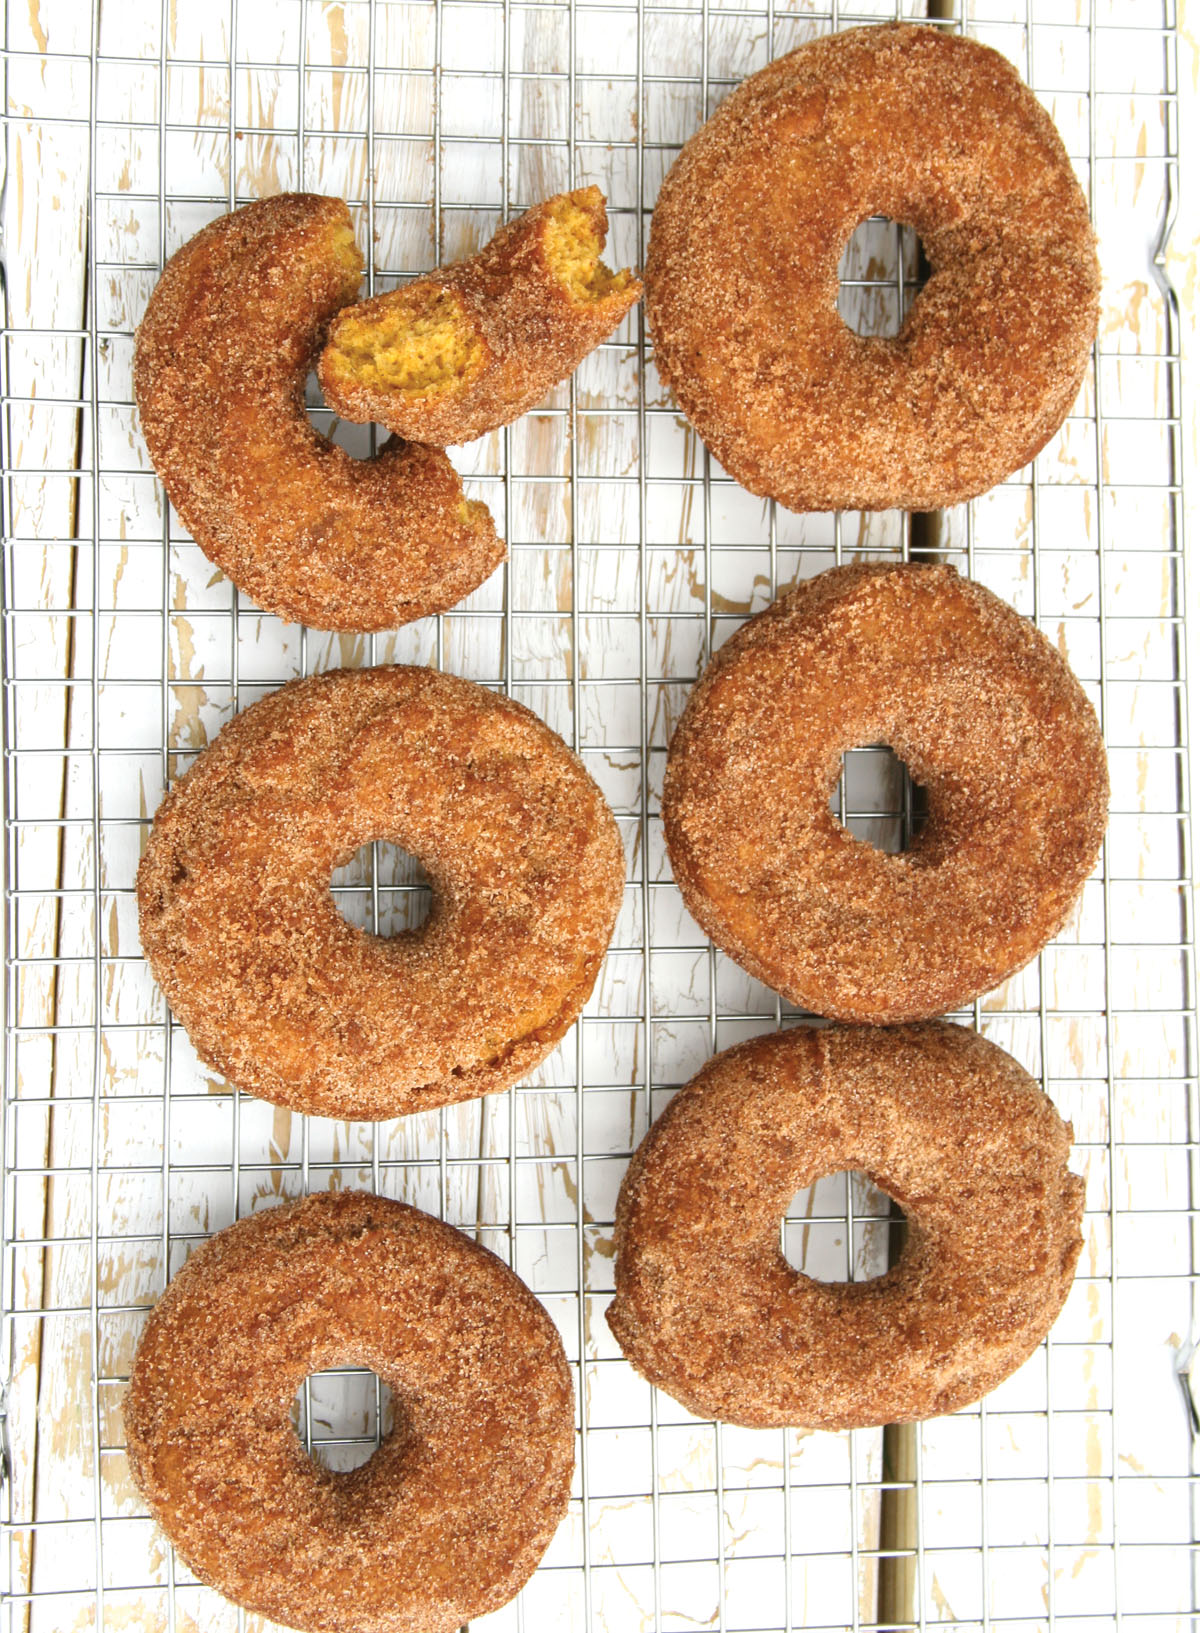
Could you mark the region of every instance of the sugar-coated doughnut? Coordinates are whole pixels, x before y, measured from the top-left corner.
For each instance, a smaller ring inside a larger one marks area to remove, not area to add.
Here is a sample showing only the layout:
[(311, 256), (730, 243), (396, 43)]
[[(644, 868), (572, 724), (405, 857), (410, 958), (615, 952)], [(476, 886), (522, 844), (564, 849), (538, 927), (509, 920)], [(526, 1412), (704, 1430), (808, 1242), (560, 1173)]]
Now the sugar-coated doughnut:
[[(901, 24), (856, 29), (815, 39), (744, 81), (684, 148), (664, 183), (654, 213), (646, 266), (647, 319), (659, 372), (715, 457), (744, 486), (796, 510), (938, 508), (982, 493), (1030, 461), (1060, 426), (1080, 389), (1098, 319), (1099, 268), (1085, 199), (1054, 123), (1006, 59), (985, 44), (932, 27)], [(932, 273), (895, 337), (867, 337), (852, 332), (837, 312), (839, 258), (858, 224), (876, 213), (910, 225), (919, 233)]]
[(390, 441), (372, 458), (358, 461), (313, 428), (305, 410), (305, 385), (333, 314), (356, 297), (362, 268), (348, 209), (340, 199), (285, 193), (247, 206), (210, 223), (172, 257), (152, 295), (137, 335), (133, 381), (141, 425), (153, 464), (180, 516), (205, 554), (263, 609), (325, 629), (368, 631), (392, 627), (451, 607), (486, 579), (505, 554), (485, 506), (465, 500), (460, 479), (442, 451)]
[[(920, 1419), (952, 1411), (990, 1391), (1027, 1359), (1048, 1331), (1068, 1293), (1079, 1251), (1084, 1182), (1066, 1168), (1071, 1132), (1039, 1087), (1011, 1057), (973, 1032), (937, 1022), (900, 1028), (802, 1028), (755, 1039), (719, 1054), (674, 1098), (637, 1151), (619, 1195), (616, 1226), (616, 1296), (607, 1317), (624, 1353), (643, 1375), (695, 1413), (753, 1427), (792, 1425), (838, 1429)], [(833, 1172), (861, 1169), (905, 1210), (908, 1231), (900, 1257), (886, 1273), (868, 1281), (824, 1284), (792, 1269), (780, 1249), (780, 1224), (796, 1191)]]
[[(622, 897), (624, 862), (616, 824), (597, 786), (558, 736), (526, 708), (482, 686), (437, 671), (397, 666), (323, 673), (291, 683), (234, 718), (170, 792), (157, 813), (137, 879), (142, 946), (173, 1010), (203, 1058), (242, 1088), (278, 1104), (331, 1117), (380, 1119), (494, 1092), (518, 1080), (547, 1054), (576, 1018), (594, 984)], [(372, 839), (390, 840), (421, 860), (433, 883), (433, 910), (421, 927), (387, 938), (361, 931), (341, 916), (329, 888), (332, 872)]]
[[(706, 933), (739, 964), (795, 1003), (831, 1018), (882, 1023), (926, 1018), (965, 1004), (1026, 964), (1062, 927), (1095, 862), (1107, 823), (1107, 762), (1095, 712), (1062, 656), (1038, 629), (996, 596), (947, 567), (865, 564), (831, 569), (791, 591), (740, 628), (705, 671), (671, 741), (664, 782), (663, 817), (670, 859), (686, 904)], [(852, 835), (829, 809), (844, 750), (882, 742), (891, 746), (928, 797), (928, 817), (907, 851), (893, 856)]]
[(467, 442), (509, 422), (536, 405), (554, 385), (568, 377), (639, 299), (643, 288), (627, 269), (614, 274), (598, 259), (608, 230), (605, 200), (599, 188), (592, 186), (552, 197), (505, 225), (478, 254), (341, 312), (333, 323), (318, 367), (327, 404), (351, 421), (377, 421), (400, 436), (443, 446)]
[[(509, 1601), (534, 1570), (566, 1509), (574, 1456), (573, 1389), (560, 1338), (535, 1296), (496, 1256), (458, 1231), (408, 1205), (358, 1191), (320, 1194), (247, 1217), (205, 1242), (172, 1280), (140, 1337), (124, 1408), (130, 1470), (154, 1517), (194, 1574), (245, 1608), (307, 1633), (447, 1633)], [(395, 1425), (366, 1465), (333, 1473), (310, 1460), (288, 1416), (297, 1389), (312, 1373), (348, 1364), (370, 1367), (393, 1392)]]

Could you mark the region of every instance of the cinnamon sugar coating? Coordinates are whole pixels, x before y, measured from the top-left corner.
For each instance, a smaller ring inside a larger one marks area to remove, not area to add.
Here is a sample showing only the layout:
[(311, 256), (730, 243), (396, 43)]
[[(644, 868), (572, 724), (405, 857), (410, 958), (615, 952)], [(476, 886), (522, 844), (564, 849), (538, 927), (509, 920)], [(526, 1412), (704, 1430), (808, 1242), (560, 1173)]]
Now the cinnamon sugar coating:
[[(865, 564), (835, 568), (801, 585), (742, 626), (711, 663), (692, 694), (671, 744), (664, 782), (663, 819), (671, 863), (685, 902), (706, 933), (737, 962), (793, 1002), (831, 1018), (881, 1023), (927, 1018), (968, 1002), (1023, 966), (1060, 930), (1096, 860), (1107, 821), (1108, 769), (1095, 712), (1061, 655), (1037, 629), (992, 593), (945, 567)], [(928, 818), (905, 853), (892, 856), (851, 835), (828, 808), (846, 749), (880, 743), (890, 745), (928, 797)]]
[[(595, 185), (546, 200), (503, 227), (477, 255), (344, 311), (333, 323), (318, 373), (327, 403), (352, 422), (376, 421), (401, 436), (443, 446), (468, 442), (512, 421), (541, 401), (552, 386), (567, 378), (602, 340), (606, 339), (641, 296), (643, 286), (626, 271), (612, 275), (597, 259), (608, 231), (605, 199)], [(460, 339), (470, 354), (442, 384), (411, 393), (364, 376), (377, 374), (369, 357), (355, 356), (371, 335), (382, 336), (395, 318), (401, 339), (412, 308), (442, 295), (452, 299), (442, 301), (444, 332)]]
[[(237, 715), (169, 793), (156, 817), (137, 878), (141, 941), (152, 970), (201, 1057), (240, 1087), (277, 1104), (330, 1117), (381, 1119), (495, 1092), (517, 1081), (549, 1053), (578, 1015), (595, 982), (621, 900), (624, 869), (619, 833), (600, 791), (560, 738), (523, 706), (468, 681), (418, 667), (327, 672), (291, 683)], [(391, 841), (418, 856), (432, 880), (434, 905), (425, 924), (387, 939), (355, 928), (340, 915), (329, 887), (332, 871), (373, 838)]]
[(362, 270), (348, 210), (339, 199), (285, 193), (247, 206), (206, 226), (171, 258), (151, 298), (137, 336), (133, 387), (151, 460), (175, 508), (204, 553), (263, 609), (325, 629), (367, 631), (388, 628), (452, 607), (487, 577), (505, 555), (485, 506), (465, 500), (459, 476), (440, 450), (390, 441), (371, 459), (357, 460), (316, 431), (305, 414), (304, 391), (331, 316), (356, 297)]
[[(194, 1574), (241, 1606), (307, 1633), (447, 1633), (507, 1602), (530, 1576), (565, 1512), (575, 1452), (572, 1382), (558, 1332), (532, 1293), (497, 1257), (451, 1227), (404, 1204), (365, 1193), (324, 1193), (247, 1217), (201, 1245), (169, 1285), (141, 1336), (123, 1409), (130, 1468), (152, 1514)], [(343, 1364), (370, 1367), (394, 1392), (395, 1426), (367, 1463), (350, 1472), (330, 1472), (311, 1461), (288, 1417), (295, 1393), (308, 1375)]]
[[(658, 370), (713, 455), (743, 486), (797, 511), (944, 507), (984, 492), (1030, 461), (1066, 418), (1082, 381), (1098, 319), (1099, 269), (1084, 196), (1050, 116), (1001, 54), (967, 37), (904, 23), (838, 32), (805, 45), (746, 80), (686, 145), (662, 186), (646, 255), (647, 315)], [(875, 213), (914, 227), (933, 271), (895, 337), (860, 337), (837, 313), (838, 261), (856, 226)]]
[[(1080, 1249), (1084, 1182), (1066, 1168), (1072, 1132), (1037, 1085), (1008, 1055), (973, 1032), (938, 1022), (899, 1028), (798, 1029), (758, 1038), (719, 1054), (676, 1096), (638, 1149), (619, 1195), (616, 1226), (616, 1296), (607, 1317), (622, 1349), (640, 1373), (694, 1413), (752, 1427), (795, 1425), (839, 1429), (915, 1420), (954, 1411), (991, 1390), (1032, 1354), (1065, 1302)], [(903, 1252), (886, 1274), (863, 1282), (824, 1284), (790, 1268), (780, 1248), (780, 1224), (796, 1191), (838, 1171), (858, 1169), (903, 1206), (908, 1223)]]

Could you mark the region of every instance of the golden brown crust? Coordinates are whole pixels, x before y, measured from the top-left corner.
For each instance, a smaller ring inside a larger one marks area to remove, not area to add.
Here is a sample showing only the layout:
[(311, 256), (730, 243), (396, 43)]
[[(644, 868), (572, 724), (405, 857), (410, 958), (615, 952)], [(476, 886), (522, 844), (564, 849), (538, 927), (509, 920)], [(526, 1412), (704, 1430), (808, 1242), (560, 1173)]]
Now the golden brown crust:
[(348, 211), (340, 199), (286, 194), (253, 203), (208, 225), (173, 256), (151, 298), (137, 336), (134, 383), (141, 424), (152, 462), (180, 516), (205, 554), (263, 609), (326, 629), (365, 631), (387, 628), (450, 608), (486, 578), (505, 556), (485, 507), (464, 501), (461, 481), (443, 452), (390, 441), (373, 459), (358, 461), (315, 431), (304, 409), (304, 386), (332, 315), (356, 296), (362, 270)]
[[(647, 257), (647, 317), (659, 371), (714, 456), (742, 485), (796, 510), (938, 508), (982, 493), (1031, 460), (1069, 413), (1084, 374), (1098, 316), (1099, 270), (1084, 197), (1052, 121), (1003, 56), (969, 38), (905, 24), (856, 29), (816, 39), (746, 80), (686, 146), (665, 181), (655, 210)], [(875, 213), (915, 227), (934, 272), (895, 337), (859, 337), (837, 314), (838, 259), (857, 225)]]
[(346, 319), (383, 312), (421, 287), (454, 292), (470, 318), (483, 351), (481, 360), (459, 387), (419, 397), (359, 383), (335, 362), (341, 324), (335, 319), (318, 371), (327, 404), (343, 417), (356, 422), (376, 421), (401, 436), (441, 446), (466, 443), (514, 420), (541, 401), (552, 386), (567, 378), (599, 343), (608, 337), (641, 296), (643, 286), (635, 279), (617, 280), (601, 299), (575, 300), (547, 261), (546, 230), (555, 207), (568, 200), (587, 216), (602, 247), (608, 230), (604, 195), (594, 186), (550, 198), (503, 227), (477, 255), (439, 270), (399, 291), (378, 296), (342, 314)]
[[(170, 793), (157, 813), (137, 880), (142, 945), (169, 1003), (202, 1057), (239, 1086), (272, 1102), (327, 1116), (380, 1119), (498, 1091), (526, 1075), (572, 1024), (594, 985), (624, 888), (623, 857), (617, 827), (598, 788), (559, 738), (523, 706), (470, 682), (423, 668), (383, 667), (321, 674), (291, 683), (234, 718)], [(332, 872), (372, 838), (392, 841), (419, 856), (434, 883), (434, 906), (424, 926), (386, 939), (360, 931), (342, 917), (328, 888)]]
[[(966, 1003), (1024, 965), (1060, 930), (1096, 859), (1106, 826), (1109, 777), (1095, 712), (1062, 657), (1038, 630), (997, 597), (946, 567), (870, 564), (835, 568), (803, 584), (741, 627), (706, 670), (689, 701), (669, 749), (662, 812), (671, 862), (685, 901), (705, 932), (746, 969), (799, 1005), (837, 1019), (883, 1023), (927, 1018)], [(828, 809), (844, 750), (873, 743), (889, 743), (928, 796), (929, 816), (907, 852), (892, 856), (851, 835)]]
[[(446, 1633), (508, 1601), (531, 1574), (566, 1509), (574, 1456), (573, 1389), (559, 1334), (533, 1295), (499, 1259), (461, 1233), (409, 1206), (365, 1193), (326, 1193), (248, 1217), (207, 1241), (173, 1279), (142, 1334), (124, 1407), (130, 1469), (155, 1518), (194, 1573), (240, 1605), (308, 1633)], [(311, 1462), (287, 1415), (305, 1377), (338, 1364), (369, 1366), (394, 1392), (396, 1426), (367, 1464), (334, 1474)]]
[[(616, 1226), (616, 1296), (607, 1318), (624, 1352), (642, 1374), (697, 1414), (755, 1427), (794, 1425), (838, 1429), (913, 1420), (950, 1412), (990, 1391), (1028, 1357), (1049, 1329), (1068, 1294), (1080, 1248), (1084, 1182), (1066, 1169), (1071, 1133), (1037, 1085), (1008, 1055), (975, 1034), (941, 1022), (893, 1029), (799, 1029), (753, 1040), (716, 1056), (674, 1099), (638, 1149), (620, 1192)], [(826, 1284), (792, 1270), (780, 1250), (780, 1223), (795, 1192), (825, 1175), (858, 1168), (902, 1205), (909, 1223), (902, 1256), (886, 1274), (866, 1282)]]

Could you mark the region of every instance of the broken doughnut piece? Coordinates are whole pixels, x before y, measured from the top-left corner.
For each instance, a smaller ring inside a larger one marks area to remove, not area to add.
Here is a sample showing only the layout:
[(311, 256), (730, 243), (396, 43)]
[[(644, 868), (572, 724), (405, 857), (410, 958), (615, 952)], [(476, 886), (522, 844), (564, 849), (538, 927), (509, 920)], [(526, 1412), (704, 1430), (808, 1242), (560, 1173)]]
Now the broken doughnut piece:
[(629, 270), (613, 272), (598, 259), (608, 231), (605, 199), (595, 186), (552, 197), (507, 225), (476, 256), (438, 270), (399, 289), (344, 309), (333, 322), (317, 371), (327, 404), (342, 417), (355, 422), (377, 422), (401, 437), (439, 446), (466, 443), (518, 418), (576, 369), (585, 356), (612, 332), (641, 295), (642, 286)]

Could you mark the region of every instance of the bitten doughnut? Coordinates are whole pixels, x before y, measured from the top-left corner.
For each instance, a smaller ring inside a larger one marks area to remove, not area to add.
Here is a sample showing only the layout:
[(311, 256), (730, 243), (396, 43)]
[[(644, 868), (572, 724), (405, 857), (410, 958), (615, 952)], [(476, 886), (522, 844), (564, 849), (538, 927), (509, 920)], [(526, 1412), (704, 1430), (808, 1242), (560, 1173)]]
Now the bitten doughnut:
[[(533, 1571), (566, 1509), (574, 1456), (573, 1390), (561, 1340), (538, 1300), (500, 1260), (457, 1230), (411, 1207), (362, 1192), (324, 1193), (247, 1217), (205, 1242), (172, 1280), (139, 1340), (124, 1410), (130, 1469), (154, 1517), (194, 1574), (242, 1607), (308, 1633), (447, 1633), (509, 1601)], [(304, 1378), (332, 1366), (368, 1366), (394, 1393), (395, 1426), (367, 1463), (350, 1472), (330, 1472), (309, 1459), (288, 1415)]]
[[(981, 494), (1030, 461), (1060, 426), (1080, 389), (1097, 323), (1100, 277), (1086, 201), (1049, 115), (1001, 54), (969, 38), (903, 23), (857, 29), (815, 39), (746, 80), (686, 145), (663, 185), (653, 216), (646, 266), (647, 316), (658, 371), (714, 456), (743, 486), (795, 510), (938, 508)], [(910, 225), (920, 236), (932, 273), (894, 337), (862, 337), (846, 326), (837, 310), (839, 260), (857, 225), (876, 213)]]
[(460, 479), (442, 451), (390, 441), (372, 459), (356, 460), (313, 428), (305, 411), (305, 384), (333, 315), (357, 295), (362, 269), (348, 210), (339, 199), (286, 193), (254, 203), (209, 224), (171, 258), (150, 300), (135, 343), (134, 390), (151, 460), (181, 518), (204, 553), (263, 609), (325, 629), (367, 631), (388, 628), (452, 607), (489, 575), (505, 555), (485, 506), (465, 500)]
[[(137, 880), (141, 944), (168, 1001), (202, 1058), (246, 1091), (297, 1110), (341, 1118), (381, 1119), (494, 1092), (519, 1080), (548, 1053), (576, 1018), (595, 982), (623, 892), (623, 856), (616, 824), (598, 788), (558, 736), (521, 705), (468, 681), (420, 668), (384, 667), (321, 674), (291, 683), (237, 715), (169, 793), (156, 815)], [(332, 872), (372, 839), (389, 840), (417, 856), (433, 882), (433, 909), (421, 927), (387, 938), (356, 929), (341, 916), (329, 888)]]
[[(838, 1429), (920, 1419), (949, 1412), (986, 1394), (1025, 1361), (1050, 1328), (1068, 1293), (1080, 1247), (1084, 1182), (1066, 1168), (1072, 1132), (1037, 1085), (1011, 1057), (976, 1034), (940, 1022), (901, 1028), (798, 1029), (752, 1040), (718, 1055), (674, 1098), (636, 1153), (619, 1195), (616, 1226), (616, 1296), (607, 1317), (622, 1349), (640, 1373), (696, 1414), (754, 1427), (794, 1425)], [(859, 1169), (903, 1207), (908, 1221), (903, 1251), (887, 1273), (866, 1281), (825, 1284), (792, 1269), (780, 1249), (780, 1224), (796, 1191), (838, 1171)]]
[(502, 228), (479, 254), (343, 311), (334, 319), (318, 371), (328, 406), (351, 421), (377, 421), (399, 435), (443, 446), (467, 442), (515, 419), (537, 403), (612, 332), (643, 290), (628, 270), (613, 273), (598, 259), (607, 233), (606, 201), (595, 186), (552, 197)]
[[(1040, 631), (996, 596), (945, 567), (874, 564), (838, 567), (802, 584), (741, 627), (706, 670), (690, 698), (670, 746), (664, 782), (663, 819), (672, 868), (686, 904), (706, 933), (749, 972), (801, 1006), (834, 1019), (885, 1023), (925, 1018), (965, 1004), (1026, 964), (1062, 927), (1097, 858), (1106, 823), (1109, 778), (1096, 714), (1063, 658)], [(889, 744), (928, 797), (928, 817), (906, 852), (892, 856), (853, 836), (829, 809), (845, 750), (872, 744)]]

